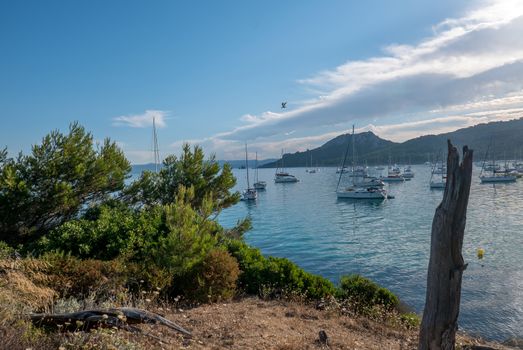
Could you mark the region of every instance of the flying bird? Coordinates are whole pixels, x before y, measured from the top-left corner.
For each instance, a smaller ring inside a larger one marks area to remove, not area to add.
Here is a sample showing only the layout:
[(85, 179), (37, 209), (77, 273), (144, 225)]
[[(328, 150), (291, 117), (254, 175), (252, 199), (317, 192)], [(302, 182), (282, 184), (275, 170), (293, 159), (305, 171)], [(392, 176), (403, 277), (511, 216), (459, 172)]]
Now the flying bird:
[(287, 104), (286, 100), (285, 102), (282, 102), (281, 105), (281, 109), (285, 109)]

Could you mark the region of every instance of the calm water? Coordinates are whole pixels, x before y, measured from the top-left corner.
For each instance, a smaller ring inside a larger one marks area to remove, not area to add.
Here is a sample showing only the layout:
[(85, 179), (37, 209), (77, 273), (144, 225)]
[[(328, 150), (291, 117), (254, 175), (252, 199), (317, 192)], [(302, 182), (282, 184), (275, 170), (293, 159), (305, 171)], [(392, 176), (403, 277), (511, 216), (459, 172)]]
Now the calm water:
[[(419, 313), (424, 306), (426, 277), (429, 254), (431, 225), (435, 209), (441, 200), (443, 191), (429, 189), (430, 168), (420, 165), (412, 167), (416, 177), (407, 183), (390, 184), (389, 189), (397, 198), (381, 202), (337, 200), (334, 192), (338, 179), (334, 168), (324, 168), (315, 174), (307, 174), (304, 168), (289, 169), (301, 182), (292, 184), (273, 184), (274, 169), (260, 169), (259, 178), (268, 182), (267, 190), (260, 193), (256, 203), (241, 202), (220, 214), (220, 222), (227, 227), (233, 226), (240, 218), (251, 216), (253, 228), (245, 237), (247, 242), (261, 249), (264, 254), (288, 258), (310, 272), (322, 275), (336, 282), (344, 274), (359, 273), (390, 289)], [(475, 169), (470, 197), (463, 252), (468, 267), (464, 274), (459, 328), (487, 338), (501, 340), (511, 337), (523, 337), (523, 184), (523, 178), (516, 184), (481, 185), (478, 178), (479, 170)], [(238, 180), (237, 191), (245, 188), (245, 170), (234, 170)], [(485, 248), (485, 257), (480, 262), (475, 255), (478, 247)]]

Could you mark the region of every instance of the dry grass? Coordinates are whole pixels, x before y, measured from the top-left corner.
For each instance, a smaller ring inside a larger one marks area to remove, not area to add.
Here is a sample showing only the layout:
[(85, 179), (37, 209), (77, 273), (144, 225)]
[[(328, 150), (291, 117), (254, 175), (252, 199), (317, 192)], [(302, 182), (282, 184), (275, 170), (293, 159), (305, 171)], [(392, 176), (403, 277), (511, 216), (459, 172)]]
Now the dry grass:
[(25, 259), (21, 260), (0, 260), (0, 303), (1, 309), (4, 313), (2, 319), (7, 317), (6, 312), (17, 313), (22, 313), (37, 310), (48, 310), (57, 294), (54, 290), (46, 286), (48, 277), (42, 272), (46, 267), (46, 263), (35, 259)]
[[(417, 329), (408, 329), (393, 315), (389, 317), (363, 317), (348, 313), (343, 306), (328, 302), (322, 303), (321, 308), (298, 301), (264, 300), (257, 298), (243, 298), (230, 303), (205, 304), (191, 309), (185, 309), (179, 305), (163, 304), (149, 300), (150, 295), (145, 293), (138, 305), (163, 315), (193, 332), (193, 338), (185, 338), (161, 326), (139, 326), (146, 334), (137, 334), (109, 329), (84, 332), (49, 334), (32, 326), (22, 315), (32, 311), (49, 309), (53, 306), (64, 311), (75, 311), (80, 306), (98, 307), (123, 306), (122, 301), (98, 303), (94, 297), (89, 300), (57, 299), (57, 293), (46, 285), (47, 277), (44, 273), (46, 266), (40, 261), (32, 259), (17, 260), (0, 260), (0, 348), (19, 349), (123, 349), (127, 350), (144, 349), (277, 349), (285, 350), (304, 349), (415, 349), (417, 345)], [(457, 344), (486, 344), (476, 339), (460, 336)], [(325, 331), (328, 337), (326, 344), (319, 342), (319, 331)], [(507, 349), (495, 344), (488, 344), (495, 349)]]

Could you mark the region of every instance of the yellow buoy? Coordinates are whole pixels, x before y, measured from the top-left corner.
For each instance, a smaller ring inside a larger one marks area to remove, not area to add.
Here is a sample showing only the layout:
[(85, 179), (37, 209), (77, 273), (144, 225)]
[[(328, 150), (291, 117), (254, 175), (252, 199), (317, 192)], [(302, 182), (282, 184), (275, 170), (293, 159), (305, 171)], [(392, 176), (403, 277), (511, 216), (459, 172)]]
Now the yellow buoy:
[(483, 259), (484, 255), (485, 252), (483, 248), (478, 248), (477, 251), (477, 255), (478, 259)]

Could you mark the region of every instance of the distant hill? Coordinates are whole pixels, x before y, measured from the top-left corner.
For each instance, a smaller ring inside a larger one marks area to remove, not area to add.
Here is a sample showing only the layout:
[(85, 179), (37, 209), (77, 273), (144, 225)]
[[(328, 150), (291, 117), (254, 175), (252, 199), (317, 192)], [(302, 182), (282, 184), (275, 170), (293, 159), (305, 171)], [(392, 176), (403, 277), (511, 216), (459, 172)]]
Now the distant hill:
[[(366, 132), (355, 135), (356, 153), (358, 164), (366, 162), (370, 165), (388, 163), (390, 157), (392, 163), (422, 163), (428, 160), (433, 160), (437, 157), (441, 158), (446, 151), (446, 142), (449, 138), (458, 148), (467, 145), (474, 150), (476, 162), (482, 160), (489, 146), (489, 159), (494, 158), (499, 160), (506, 159), (523, 158), (523, 118), (515, 120), (481, 124), (447, 133), (436, 135), (425, 135), (401, 143), (397, 143), (382, 139), (371, 132)], [(310, 153), (312, 155), (314, 166), (340, 166), (348, 143), (349, 147), (348, 161), (350, 161), (352, 152), (352, 138), (350, 134), (345, 134), (336, 137), (317, 148), (303, 152), (283, 155), (283, 160), (285, 167), (297, 167), (306, 166), (310, 161)], [(275, 167), (281, 164), (281, 159), (271, 163), (266, 164), (262, 167)]]
[[(156, 169), (154, 163), (148, 163), (144, 164), (133, 164), (131, 173), (138, 174), (146, 170), (153, 171)], [(226, 163), (230, 164), (234, 168), (239, 168), (245, 166), (245, 160), (217, 160), (218, 164), (222, 166)], [(261, 166), (265, 164), (274, 162), (276, 159), (271, 158), (271, 159), (258, 160), (258, 165)], [(249, 168), (255, 168), (255, 160), (249, 160)]]
[[(312, 160), (313, 166), (337, 166), (341, 164), (348, 144), (349, 144), (349, 160), (352, 153), (352, 134), (343, 134), (331, 140), (319, 147), (305, 152), (298, 152), (291, 154), (283, 154), (283, 162), (285, 167), (293, 167), (310, 166), (310, 159), (312, 154)], [(356, 151), (356, 156), (359, 162), (367, 160), (369, 154), (381, 150), (393, 147), (396, 143), (386, 140), (380, 138), (370, 131), (362, 133), (355, 134), (354, 139)], [(265, 165), (262, 167), (272, 167), (281, 166), (281, 160), (276, 161)], [(386, 162), (383, 158), (382, 162)]]
[[(221, 167), (222, 165), (226, 163), (230, 164), (232, 168), (236, 168), (245, 167), (245, 160), (217, 160)], [(260, 167), (268, 163), (271, 163), (277, 160), (273, 158), (270, 159), (258, 160), (258, 166)], [(255, 166), (255, 160), (249, 160), (248, 163), (250, 168), (254, 168)]]

